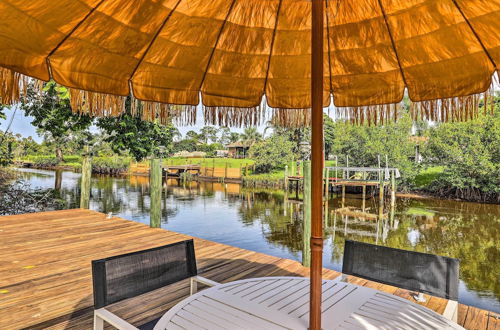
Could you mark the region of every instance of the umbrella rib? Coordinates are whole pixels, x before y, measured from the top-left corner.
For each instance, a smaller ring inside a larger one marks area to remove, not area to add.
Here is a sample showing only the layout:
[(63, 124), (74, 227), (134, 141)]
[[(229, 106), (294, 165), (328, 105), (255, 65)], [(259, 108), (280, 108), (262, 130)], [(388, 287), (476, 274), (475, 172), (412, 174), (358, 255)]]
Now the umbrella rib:
[(270, 51), (269, 55), (268, 62), (265, 79), (264, 82), (263, 94), (267, 93), (266, 92), (267, 85), (270, 68), (271, 60), (273, 52), (275, 40), (279, 18), (279, 16), (283, 0), (280, 0), (279, 4), (278, 5), (276, 16), (275, 26), (273, 32), (272, 39), (270, 47)]
[(387, 15), (383, 6), (381, 0), (378, 0), (379, 5), (384, 19), (391, 42), (392, 47), (401, 73), (403, 81), (406, 87), (408, 88), (408, 85), (400, 59), (399, 55), (397, 51), (395, 42), (394, 37), (390, 28), (389, 21), (388, 23)]
[(151, 41), (139, 60), (131, 74), (129, 79), (130, 83), (133, 78), (139, 67), (144, 60), (146, 56), (149, 52), (157, 38), (169, 20), (172, 15), (176, 10), (182, 0), (178, 0), (177, 2), (170, 12), (166, 17), (156, 32)]
[(199, 90), (200, 92), (203, 85), (209, 68), (216, 49), (219, 42), (221, 36), (224, 30), (224, 28), (229, 17), (236, 2), (236, 0), (233, 0), (230, 6), (223, 23), (216, 38), (214, 46), (212, 50), (209, 58), (199, 86)]
[(496, 70), (497, 66), (494, 60), (491, 55), (488, 51), (481, 39), (464, 13), (459, 5), (456, 1), (457, 0), (452, 0), (452, 1), (462, 16), (479, 43), (483, 49), (483, 50), (493, 65)]
[(83, 19), (76, 24), (71, 30), (56, 46), (46, 57), (46, 61), (48, 68), (49, 73), (49, 77), (52, 77), (52, 69), (50, 63), (50, 57), (61, 47), (63, 43), (67, 41), (78, 28), (96, 11), (101, 5), (106, 0), (102, 0), (88, 12)]

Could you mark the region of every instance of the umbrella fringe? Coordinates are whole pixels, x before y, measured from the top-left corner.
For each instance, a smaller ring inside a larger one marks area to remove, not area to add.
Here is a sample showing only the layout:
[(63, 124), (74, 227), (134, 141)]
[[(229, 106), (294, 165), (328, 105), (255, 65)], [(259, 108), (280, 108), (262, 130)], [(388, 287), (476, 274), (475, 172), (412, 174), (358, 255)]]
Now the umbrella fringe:
[(75, 113), (88, 115), (92, 117), (117, 117), (121, 115), (125, 112), (125, 105), (127, 97), (86, 91), (71, 88), (69, 89), (70, 97), (70, 104), (73, 111)]
[(131, 114), (135, 116), (139, 117), (143, 120), (154, 122), (157, 121), (162, 125), (167, 125), (173, 123), (183, 126), (186, 125), (194, 125), (196, 122), (196, 115), (197, 109), (195, 105), (177, 105), (155, 102), (143, 101), (133, 98), (131, 105)]
[(401, 103), (393, 103), (389, 104), (384, 104), (367, 106), (351, 107), (335, 107), (335, 118), (347, 121), (354, 125), (366, 125), (370, 126), (375, 125), (383, 125), (387, 123), (396, 121), (400, 117), (400, 113), (402, 108)]
[[(190, 105), (175, 105), (156, 102), (143, 101), (130, 97), (130, 114), (143, 120), (153, 122), (157, 121), (162, 125), (167, 125), (173, 122), (179, 125), (193, 125), (196, 121), (196, 106)], [(85, 91), (74, 89), (70, 89), (70, 103), (74, 113), (85, 114), (94, 117), (118, 117), (126, 112), (126, 108), (127, 96), (119, 96)]]
[(265, 106), (261, 105), (254, 107), (223, 107), (203, 106), (204, 121), (206, 125), (217, 125), (225, 127), (244, 127), (260, 125), (265, 117)]
[(493, 114), (494, 110), (493, 97), (495, 92), (492, 84), (488, 90), (482, 93), (466, 96), (424, 101), (416, 102), (412, 102), (410, 108), (410, 113), (413, 120), (430, 120), (436, 122), (462, 122), (475, 119), (479, 116), (480, 108), (482, 107), (485, 114), (489, 113)]
[(278, 108), (273, 108), (271, 121), (272, 125), (280, 127), (298, 128), (303, 127), (311, 127), (311, 108), (296, 109)]
[[(485, 114), (494, 112), (495, 83), (493, 81), (489, 89), (482, 93), (465, 96), (417, 102), (410, 102), (410, 115), (413, 120), (429, 120), (437, 122), (460, 122), (477, 118), (481, 106)], [(164, 125), (172, 123), (180, 125), (192, 125), (196, 124), (197, 107), (193, 105), (175, 105), (157, 102), (141, 101), (131, 97), (131, 113), (145, 120), (152, 121), (158, 121)], [(92, 92), (70, 88), (70, 101), (72, 109), (76, 113), (98, 117), (121, 116), (125, 111), (125, 106), (128, 96), (119, 96)], [(256, 107), (223, 107), (203, 106), (204, 119), (206, 124), (225, 126), (249, 126), (261, 124), (266, 117), (266, 106), (264, 102)], [(352, 107), (334, 107), (335, 118), (348, 121), (356, 125), (383, 125), (389, 122), (397, 120), (401, 115), (402, 103)], [(28, 86), (32, 87), (35, 93), (43, 90), (44, 82), (5, 68), (0, 68), (0, 103), (10, 105), (20, 102), (28, 92)], [(299, 127), (310, 126), (311, 120), (311, 112), (309, 108), (299, 109), (272, 108), (271, 122), (275, 125), (285, 127)]]
[(8, 105), (12, 105), (21, 101), (23, 96), (27, 95), (27, 91), (30, 79), (30, 78), (24, 75), (5, 68), (0, 67), (0, 104)]

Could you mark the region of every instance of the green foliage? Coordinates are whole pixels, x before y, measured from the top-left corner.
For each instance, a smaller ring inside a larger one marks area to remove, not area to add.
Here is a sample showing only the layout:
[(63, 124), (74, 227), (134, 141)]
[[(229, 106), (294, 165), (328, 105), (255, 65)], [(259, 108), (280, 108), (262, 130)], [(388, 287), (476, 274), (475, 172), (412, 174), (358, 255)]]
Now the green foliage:
[(385, 165), (385, 157), (387, 154), (389, 167), (398, 167), (402, 176), (399, 181), (402, 188), (410, 188), (413, 184), (417, 171), (415, 163), (410, 159), (415, 153), (415, 145), (409, 139), (412, 126), (412, 122), (408, 114), (406, 114), (395, 123), (391, 122), (381, 126), (352, 125), (351, 123), (340, 121), (335, 122), (330, 118), (325, 115), (325, 150), (330, 154), (339, 156), (339, 165), (345, 165), (346, 160), (346, 156), (349, 156), (349, 166), (378, 166), (378, 157), (380, 154), (382, 165)]
[(415, 179), (415, 186), (418, 188), (425, 188), (429, 186), (432, 182), (439, 178), (439, 177), (444, 171), (444, 167), (442, 166), (432, 166), (425, 169), (421, 170), (418, 174)]
[(257, 129), (258, 128), (252, 127), (247, 127), (249, 128), (245, 128), (244, 132), (240, 135), (240, 139), (243, 141), (247, 141), (248, 142), (251, 144), (258, 142), (262, 140), (262, 134), (260, 134)]
[(92, 119), (88, 116), (73, 113), (70, 106), (69, 91), (64, 87), (57, 85), (54, 81), (46, 83), (42, 93), (34, 92), (32, 88), (28, 88), (28, 92), (26, 97), (22, 102), (21, 107), (24, 111), (26, 116), (32, 116), (34, 119), (31, 124), (37, 127), (39, 133), (48, 141), (52, 143), (58, 159), (63, 161), (63, 146), (75, 140), (83, 138), (77, 134), (88, 129), (92, 123)]
[(216, 155), (216, 150), (220, 150), (224, 149), (223, 145), (219, 143), (213, 143), (211, 144), (203, 144), (198, 146), (196, 151), (200, 151), (205, 152), (207, 153), (206, 157), (215, 157)]
[(250, 157), (255, 160), (256, 172), (261, 173), (267, 173), (272, 170), (284, 168), (286, 164), (294, 159), (293, 149), (295, 144), (286, 138), (288, 137), (275, 134), (269, 138), (252, 146), (249, 150)]
[(172, 125), (164, 126), (154, 122), (145, 121), (130, 114), (130, 104), (128, 101), (126, 105), (127, 111), (121, 117), (101, 118), (97, 120), (97, 126), (103, 130), (107, 135), (104, 140), (109, 143), (112, 149), (116, 153), (129, 153), (137, 162), (151, 156), (160, 157), (164, 157), (171, 152), (173, 136), (175, 129)]
[(490, 201), (496, 201), (500, 193), (500, 112), (497, 108), (496, 114), (481, 115), (476, 120), (460, 123), (451, 123), (441, 124), (429, 130), (429, 140), (422, 152), (429, 165), (439, 164), (445, 167), (443, 173), (433, 180), (428, 189), (442, 195), (475, 200)]
[(218, 129), (212, 126), (206, 126), (200, 129), (200, 134), (192, 130), (187, 132), (184, 139), (174, 142), (172, 150), (173, 153), (184, 151), (193, 152), (195, 151), (206, 152), (208, 157), (214, 157), (216, 154), (216, 150), (223, 150), (225, 145), (233, 142), (237, 142), (240, 138), (240, 134), (232, 131), (227, 127), (222, 127)]
[(192, 152), (197, 151), (198, 144), (197, 144), (196, 140), (190, 139), (186, 139), (176, 142), (174, 142), (173, 145), (172, 152), (174, 153), (184, 151)]
[(216, 127), (210, 126), (204, 126), (200, 131), (199, 137), (201, 141), (202, 141), (206, 144), (208, 144), (210, 140), (213, 143), (217, 142), (218, 136), (217, 138), (218, 130)]
[(94, 157), (92, 160), (92, 172), (102, 174), (119, 174), (127, 171), (129, 167), (130, 163), (130, 159), (123, 157)]
[(5, 108), (1, 103), (0, 106), (0, 120), (5, 120), (7, 118), (5, 112)]
[(30, 160), (32, 161), (34, 166), (39, 167), (53, 167), (59, 165), (59, 160), (54, 156), (32, 156)]
[(12, 142), (10, 141), (3, 140), (1, 145), (0, 143), (0, 167), (7, 166), (11, 164), (13, 160), (12, 146)]

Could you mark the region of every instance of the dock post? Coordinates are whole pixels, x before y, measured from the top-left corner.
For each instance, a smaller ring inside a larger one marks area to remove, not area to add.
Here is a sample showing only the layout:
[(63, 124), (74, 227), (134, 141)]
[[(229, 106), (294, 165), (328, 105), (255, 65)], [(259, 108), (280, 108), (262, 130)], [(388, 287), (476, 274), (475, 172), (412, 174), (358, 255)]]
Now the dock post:
[(285, 174), (284, 172), (285, 177), (284, 178), (285, 192), (288, 192), (289, 183), (288, 180), (288, 165), (286, 165), (285, 168)]
[(391, 205), (392, 207), (395, 203), (396, 197), (396, 187), (395, 174), (395, 170), (392, 170), (391, 173)]
[(366, 172), (363, 172), (363, 178), (362, 195), (362, 212), (365, 212), (366, 200)]
[(150, 227), (156, 228), (160, 228), (161, 224), (161, 197), (162, 193), (161, 172), (161, 164), (160, 159), (156, 158), (152, 158), (150, 162)]
[(349, 180), (350, 176), (349, 173), (350, 175), (349, 170), (349, 155), (347, 155), (346, 158), (346, 165), (347, 175), (346, 179)]
[(228, 164), (226, 161), (225, 165), (224, 176), (223, 181), (224, 183), (228, 175)]
[(342, 208), (344, 208), (345, 202), (345, 195), (346, 187), (343, 183), (342, 186)]
[(82, 165), (81, 188), (80, 204), (80, 208), (85, 209), (89, 209), (90, 203), (91, 178), (92, 168), (92, 159), (90, 150), (89, 146), (85, 146), (84, 149)]
[[(383, 212), (384, 194), (384, 182), (382, 172), (380, 169), (379, 174), (379, 220), (382, 221), (383, 216)], [(378, 239), (378, 234), (377, 236), (377, 241)], [(378, 226), (377, 229), (378, 231)]]
[(302, 264), (306, 267), (310, 267), (310, 261), (311, 263), (310, 254), (310, 243), (309, 245), (311, 234), (311, 202), (312, 204), (311, 195), (311, 169), (309, 161), (304, 161), (303, 164), (304, 185), (303, 200), (303, 247)]

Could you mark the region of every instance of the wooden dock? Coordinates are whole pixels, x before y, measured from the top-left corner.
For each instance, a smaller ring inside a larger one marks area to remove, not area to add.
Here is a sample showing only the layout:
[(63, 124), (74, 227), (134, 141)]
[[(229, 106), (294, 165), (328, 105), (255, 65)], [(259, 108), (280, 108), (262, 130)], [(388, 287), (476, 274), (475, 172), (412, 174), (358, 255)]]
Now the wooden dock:
[[(107, 220), (106, 215), (93, 211), (79, 209), (0, 217), (0, 329), (92, 329), (93, 303), (90, 264), (91, 260), (172, 243), (192, 237), (115, 217)], [(200, 275), (219, 282), (226, 282), (244, 278), (267, 276), (308, 276), (308, 269), (295, 261), (275, 257), (201, 239), (194, 238)], [(158, 317), (188, 294), (188, 282), (184, 281), (112, 306), (111, 310), (132, 323), (141, 324)], [(499, 323), (492, 313), (472, 307), (459, 305), (459, 323), (469, 329), (495, 329)], [(352, 277), (350, 282), (379, 289), (412, 300), (408, 291)], [(446, 300), (427, 296), (426, 306), (440, 313), (444, 311)], [(323, 269), (324, 278), (332, 279), (338, 276), (339, 272)]]

